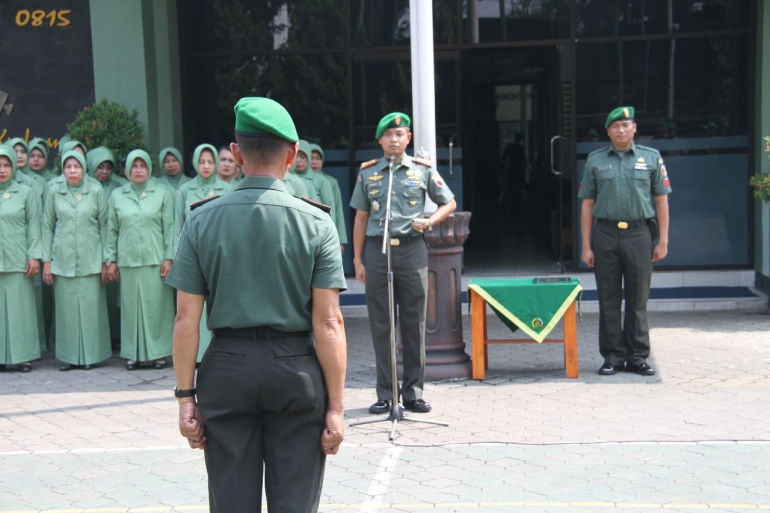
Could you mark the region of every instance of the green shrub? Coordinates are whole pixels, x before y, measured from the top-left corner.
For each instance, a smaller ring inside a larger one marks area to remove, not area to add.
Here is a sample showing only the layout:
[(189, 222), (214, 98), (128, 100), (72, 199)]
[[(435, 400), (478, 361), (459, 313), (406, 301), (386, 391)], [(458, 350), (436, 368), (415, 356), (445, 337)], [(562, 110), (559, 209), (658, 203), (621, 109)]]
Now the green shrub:
[[(752, 176), (750, 180), (750, 184), (754, 189), (754, 196), (766, 202), (770, 203), (770, 173), (763, 173)], [(765, 152), (770, 153), (770, 136), (764, 137), (765, 145)], [(770, 160), (770, 155), (767, 156)]]
[[(72, 138), (85, 144), (88, 149), (104, 146), (113, 151), (116, 159), (114, 173), (123, 175), (125, 159), (130, 151), (137, 149), (147, 150), (146, 144), (142, 136), (144, 129), (139, 119), (137, 110), (130, 111), (120, 104), (103, 99), (81, 111), (72, 123), (67, 125), (69, 133)], [(57, 159), (57, 168), (60, 168), (60, 155)]]

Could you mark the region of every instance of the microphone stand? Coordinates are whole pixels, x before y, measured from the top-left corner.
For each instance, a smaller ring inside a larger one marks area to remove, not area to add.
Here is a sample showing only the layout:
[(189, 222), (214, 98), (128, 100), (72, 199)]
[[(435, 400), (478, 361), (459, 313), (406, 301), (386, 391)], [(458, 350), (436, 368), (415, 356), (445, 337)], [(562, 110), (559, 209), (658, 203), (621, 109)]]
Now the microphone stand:
[(388, 417), (355, 422), (350, 424), (351, 427), (361, 425), (380, 422), (392, 422), (388, 440), (393, 441), (398, 421), (410, 421), (445, 426), (449, 425), (446, 423), (430, 420), (414, 419), (403, 415), (404, 408), (401, 404), (400, 389), (398, 385), (397, 366), (397, 348), (395, 330), (395, 315), (394, 282), (391, 254), (391, 232), (390, 234), (392, 215), (391, 209), (392, 189), (394, 180), (393, 173), (393, 166), (395, 162), (395, 156), (388, 157), (389, 167), (389, 178), (384, 223), (382, 253), (386, 255), (387, 267), (388, 298), (390, 329), (390, 355), (392, 376), (391, 387), (392, 396), (391, 407)]

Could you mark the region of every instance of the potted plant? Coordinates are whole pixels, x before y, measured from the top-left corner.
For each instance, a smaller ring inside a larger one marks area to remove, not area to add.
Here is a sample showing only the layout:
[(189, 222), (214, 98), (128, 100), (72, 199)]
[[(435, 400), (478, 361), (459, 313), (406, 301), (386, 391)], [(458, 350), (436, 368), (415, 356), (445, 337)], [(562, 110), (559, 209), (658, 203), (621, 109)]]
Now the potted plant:
[[(754, 189), (754, 196), (765, 202), (770, 203), (770, 173), (761, 173), (751, 177), (750, 184)], [(765, 152), (770, 153), (770, 136), (764, 137), (765, 145)], [(770, 158), (769, 154), (767, 158)]]

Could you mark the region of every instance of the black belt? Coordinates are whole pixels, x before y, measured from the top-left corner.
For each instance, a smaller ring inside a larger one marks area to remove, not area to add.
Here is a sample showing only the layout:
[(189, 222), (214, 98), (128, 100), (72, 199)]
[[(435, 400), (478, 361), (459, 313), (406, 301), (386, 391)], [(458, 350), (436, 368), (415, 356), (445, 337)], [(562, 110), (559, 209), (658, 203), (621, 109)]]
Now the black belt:
[(283, 331), (267, 326), (257, 326), (259, 327), (235, 328), (220, 328), (213, 330), (215, 335), (221, 337), (230, 337), (254, 339), (287, 338), (310, 337), (311, 331), (303, 331), (289, 332)]
[(625, 221), (621, 221), (605, 219), (597, 219), (597, 223), (603, 225), (615, 227), (622, 230), (629, 229), (638, 228), (644, 226), (648, 226), (648, 220)]
[[(406, 245), (415, 242), (419, 240), (424, 240), (424, 234), (418, 234), (416, 235), (405, 236), (397, 237), (391, 237), (391, 246), (395, 246)], [(368, 239), (377, 244), (382, 244), (384, 236), (369, 236)]]

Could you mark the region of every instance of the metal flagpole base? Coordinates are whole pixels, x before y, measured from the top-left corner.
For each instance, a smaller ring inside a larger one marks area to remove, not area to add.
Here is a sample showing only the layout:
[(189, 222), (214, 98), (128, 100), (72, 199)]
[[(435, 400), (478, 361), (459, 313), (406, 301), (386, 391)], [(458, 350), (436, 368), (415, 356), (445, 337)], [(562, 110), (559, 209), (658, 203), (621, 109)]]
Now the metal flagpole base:
[(404, 409), (402, 405), (396, 403), (391, 409), (388, 417), (364, 420), (351, 423), (349, 427), (376, 423), (381, 422), (393, 422), (389, 436), (389, 441), (393, 441), (395, 437), (395, 432), (398, 422), (401, 421), (423, 423), (447, 427), (449, 424), (444, 422), (429, 420), (417, 419), (405, 416), (403, 413)]

